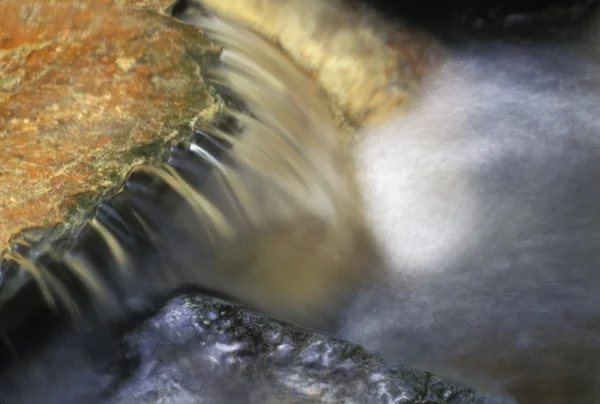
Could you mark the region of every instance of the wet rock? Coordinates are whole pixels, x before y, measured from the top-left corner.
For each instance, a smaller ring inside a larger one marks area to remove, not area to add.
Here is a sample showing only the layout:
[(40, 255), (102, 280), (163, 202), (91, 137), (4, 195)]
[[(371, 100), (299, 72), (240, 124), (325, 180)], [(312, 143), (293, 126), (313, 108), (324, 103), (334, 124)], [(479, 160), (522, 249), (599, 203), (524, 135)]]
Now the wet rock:
[(67, 327), (52, 333), (45, 329), (30, 332), (39, 336), (36, 348), (14, 361), (12, 367), (0, 369), (0, 403), (37, 404), (41, 402), (53, 404), (155, 404), (159, 403), (248, 404), (288, 403), (293, 404), (325, 403), (370, 404), (383, 403), (412, 404), (494, 404), (503, 402), (440, 379), (429, 373), (406, 368), (390, 369), (383, 361), (358, 346), (324, 335), (269, 319), (240, 305), (195, 292), (178, 295), (149, 315), (127, 324), (125, 328), (103, 327), (82, 334), (81, 329), (72, 330)]
[[(133, 166), (153, 157), (157, 150), (193, 120), (209, 120), (220, 107), (218, 97), (203, 82), (197, 60), (207, 53), (218, 52), (218, 48), (198, 31), (157, 12), (122, 2), (76, 0), (59, 2), (3, 1), (0, 5), (0, 115), (0, 250), (5, 249), (10, 238), (21, 230), (55, 225), (79, 210), (89, 209), (101, 193), (116, 185)], [(158, 2), (138, 5), (162, 7)]]
[[(198, 192), (206, 194), (211, 182), (215, 181), (213, 166), (193, 152), (194, 148), (205, 150), (215, 159), (221, 159), (226, 146), (220, 144), (205, 130), (196, 130), (182, 138), (152, 152), (156, 154), (154, 164), (138, 166), (128, 174), (121, 187), (112, 195), (105, 195), (81, 217), (62, 229), (47, 227), (21, 232), (20, 239), (12, 244), (8, 254), (0, 262), (0, 330), (5, 338), (22, 344), (24, 349), (29, 350), (32, 344), (29, 340), (41, 319), (50, 318), (57, 323), (79, 319), (86, 326), (116, 318), (130, 318), (139, 303), (145, 311), (147, 300), (169, 296), (188, 279), (178, 259), (186, 259), (191, 248), (195, 269), (199, 260), (205, 265), (209, 265), (211, 244), (197, 222), (189, 219), (193, 214), (188, 203), (158, 176), (148, 171), (163, 166), (183, 177)], [(215, 128), (235, 136), (240, 128), (227, 114), (219, 114), (211, 121)], [(94, 294), (85, 280), (89, 276), (106, 287), (109, 299)], [(81, 271), (75, 271), (67, 263), (70, 256), (83, 259), (86, 276), (80, 277)], [(0, 344), (0, 368), (12, 360), (12, 348)], [(48, 295), (39, 284), (46, 284), (49, 280), (60, 284), (60, 290), (52, 289)], [(183, 211), (184, 221), (177, 217)], [(50, 311), (48, 296), (52, 299)]]
[(588, 27), (598, 10), (598, 0), (528, 0), (522, 1), (500, 0), (456, 0), (441, 2), (430, 0), (415, 2), (392, 2), (384, 0), (372, 0), (372, 4), (385, 13), (399, 15), (419, 24), (436, 33), (443, 39), (456, 38), (455, 34), (459, 33), (484, 38), (495, 38), (502, 37), (514, 40), (532, 39), (543, 40), (572, 39)]
[(562, 38), (566, 39), (574, 34), (578, 33), (589, 22), (589, 18), (597, 8), (597, 0), (560, 0), (515, 2), (497, 0), (493, 1), (481, 1), (472, 5), (466, 5), (461, 9), (455, 12), (454, 20), (468, 32), (486, 35), (509, 35), (514, 37), (544, 39), (552, 38), (554, 40)]
[(218, 299), (190, 293), (171, 300), (156, 314), (126, 335), (129, 355), (137, 356), (138, 366), (132, 377), (121, 385), (111, 400), (115, 403), (203, 402), (225, 397), (237, 403), (439, 403), (495, 403), (493, 399), (482, 396), (471, 390), (445, 382), (430, 374), (409, 369), (388, 369), (382, 360), (370, 354), (360, 347), (337, 339), (271, 320), (235, 304)]

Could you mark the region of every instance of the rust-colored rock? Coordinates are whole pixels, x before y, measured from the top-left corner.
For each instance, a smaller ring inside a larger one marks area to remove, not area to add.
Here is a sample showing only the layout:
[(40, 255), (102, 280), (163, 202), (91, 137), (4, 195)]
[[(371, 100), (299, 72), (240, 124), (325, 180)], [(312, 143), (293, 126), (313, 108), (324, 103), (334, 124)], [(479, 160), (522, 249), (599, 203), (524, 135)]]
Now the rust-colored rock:
[[(199, 67), (193, 58), (218, 49), (197, 31), (157, 12), (105, 0), (39, 1), (0, 1), (0, 200), (0, 251), (5, 248), (10, 237), (25, 228), (51, 225), (61, 221), (80, 194), (97, 193), (111, 186), (144, 157), (140, 151), (157, 149), (191, 119), (209, 119), (220, 106), (201, 79)], [(161, 1), (148, 2), (162, 9)]]

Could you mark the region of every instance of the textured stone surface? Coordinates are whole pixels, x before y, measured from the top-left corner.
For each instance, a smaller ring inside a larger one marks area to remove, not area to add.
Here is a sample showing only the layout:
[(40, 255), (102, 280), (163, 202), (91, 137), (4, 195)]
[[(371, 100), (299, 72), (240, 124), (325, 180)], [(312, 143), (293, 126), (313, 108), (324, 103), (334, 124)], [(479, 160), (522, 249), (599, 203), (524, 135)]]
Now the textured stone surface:
[(599, 0), (523, 0), (519, 1), (505, 0), (447, 0), (443, 2), (435, 0), (405, 1), (369, 0), (369, 4), (379, 9), (387, 15), (400, 16), (420, 24), (438, 35), (444, 40), (457, 39), (456, 34), (464, 38), (464, 33), (477, 38), (492, 37), (500, 37), (523, 40), (540, 39), (544, 40), (575, 39), (592, 23), (598, 11)]
[[(9, 368), (0, 368), (0, 402), (5, 403), (34, 404), (45, 403), (68, 404), (155, 404), (159, 403), (202, 404), (385, 404), (499, 404), (505, 402), (440, 379), (429, 373), (405, 368), (391, 369), (380, 359), (356, 345), (321, 334), (272, 320), (239, 305), (197, 293), (177, 295), (155, 312), (119, 332), (99, 328), (87, 333), (60, 332), (43, 339), (48, 343), (33, 345), (33, 355), (23, 357)], [(28, 335), (39, 337), (39, 330)]]
[(127, 5), (105, 0), (81, 0), (48, 2), (28, 1), (2, 1), (0, 5), (0, 138), (0, 250), (5, 248), (10, 237), (24, 228), (52, 225), (62, 220), (68, 212), (88, 199), (117, 183), (131, 167), (151, 155), (192, 119), (209, 119), (219, 107), (214, 96), (202, 82), (199, 68), (194, 59), (218, 49), (196, 30), (148, 9), (138, 10), (136, 6), (164, 8), (160, 1), (143, 1)]
[(416, 403), (493, 404), (495, 400), (480, 395), (471, 390), (447, 383), (430, 374), (408, 369), (393, 370), (386, 367), (383, 361), (356, 345), (271, 320), (241, 307), (218, 299), (195, 294), (174, 298), (159, 313), (145, 321), (127, 337), (128, 353), (139, 360), (137, 369), (129, 380), (123, 384), (111, 402), (118, 403), (194, 402), (257, 403), (394, 403), (401, 404)]

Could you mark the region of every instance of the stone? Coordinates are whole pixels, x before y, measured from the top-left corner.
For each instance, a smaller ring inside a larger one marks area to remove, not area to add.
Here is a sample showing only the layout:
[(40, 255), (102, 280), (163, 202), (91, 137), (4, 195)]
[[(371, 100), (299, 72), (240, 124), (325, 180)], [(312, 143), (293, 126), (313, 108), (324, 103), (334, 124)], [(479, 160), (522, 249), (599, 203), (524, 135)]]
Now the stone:
[(264, 404), (277, 403), (300, 404), (364, 404), (391, 403), (404, 404), (501, 404), (499, 400), (481, 395), (470, 389), (444, 381), (427, 372), (407, 368), (391, 369), (380, 359), (358, 346), (321, 334), (269, 319), (241, 305), (198, 293), (189, 293), (176, 296), (154, 313), (130, 323), (122, 332), (106, 332), (105, 327), (83, 335), (75, 332), (58, 333), (40, 350), (28, 358), (23, 358), (7, 371), (0, 371), (0, 402), (34, 404), (41, 402), (67, 404), (153, 404), (157, 403)]
[(152, 158), (163, 145), (194, 121), (209, 120), (221, 106), (219, 99), (202, 80), (198, 59), (219, 49), (197, 30), (156, 11), (138, 6), (163, 8), (159, 1), (130, 3), (107, 0), (79, 0), (59, 2), (39, 2), (27, 0), (18, 2), (3, 1), (0, 7), (0, 110), (0, 251), (6, 248), (11, 237), (25, 229), (53, 226), (92, 206), (104, 192), (117, 185), (132, 167)]
[[(380, 403), (415, 404), (419, 403), (488, 404), (500, 402), (463, 387), (446, 382), (428, 373), (406, 368), (390, 370), (381, 359), (370, 354), (361, 347), (350, 343), (266, 318), (239, 305), (201, 294), (187, 294), (172, 299), (159, 311), (126, 336), (129, 354), (134, 352), (139, 364), (133, 376), (123, 384), (113, 399), (115, 403), (198, 402), (214, 399), (214, 394), (224, 394), (229, 400), (236, 398), (241, 401), (224, 401), (219, 402), (272, 403), (357, 403)], [(208, 373), (221, 382), (216, 386), (207, 386), (203, 381)]]

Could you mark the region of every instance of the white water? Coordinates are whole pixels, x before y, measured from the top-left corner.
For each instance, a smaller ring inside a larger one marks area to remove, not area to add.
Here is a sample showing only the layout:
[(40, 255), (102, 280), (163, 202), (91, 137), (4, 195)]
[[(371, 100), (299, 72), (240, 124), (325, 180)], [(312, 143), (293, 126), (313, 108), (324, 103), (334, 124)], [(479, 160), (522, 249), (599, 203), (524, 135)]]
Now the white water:
[(594, 53), (577, 51), (573, 46), (552, 47), (479, 44), (453, 50), (449, 61), (428, 85), (420, 100), (408, 114), (366, 134), (359, 149), (359, 169), (370, 220), (384, 248), (389, 268), (396, 274), (392, 286), (377, 288), (352, 310), (343, 336), (383, 354), (390, 361), (427, 369), (490, 390), (511, 391), (524, 403), (546, 403), (597, 402), (600, 398), (600, 71)]

